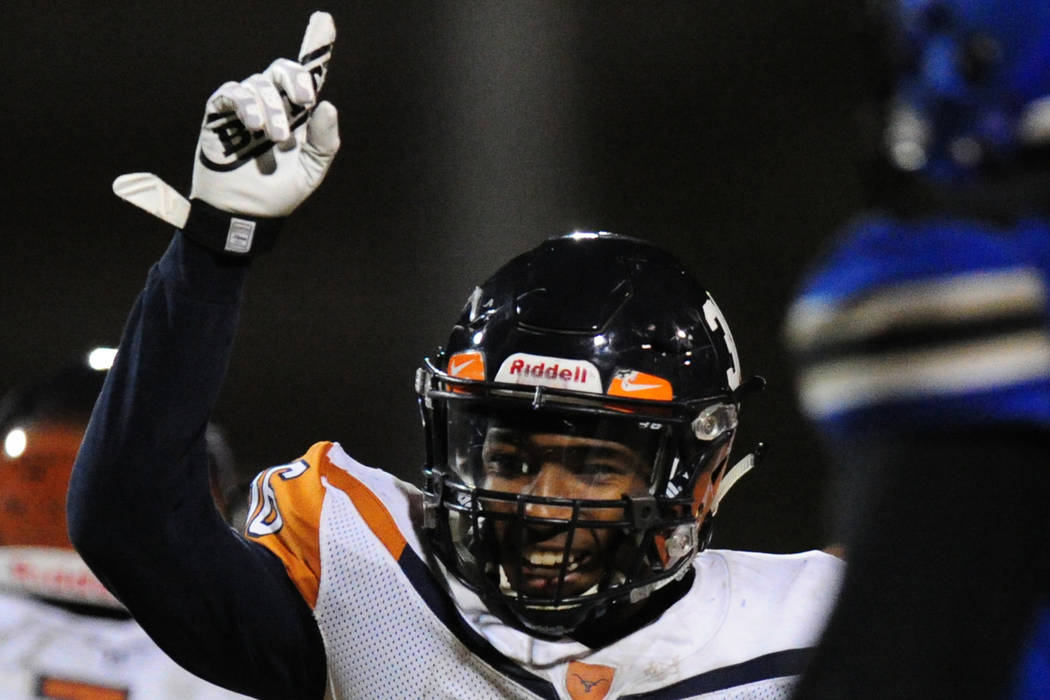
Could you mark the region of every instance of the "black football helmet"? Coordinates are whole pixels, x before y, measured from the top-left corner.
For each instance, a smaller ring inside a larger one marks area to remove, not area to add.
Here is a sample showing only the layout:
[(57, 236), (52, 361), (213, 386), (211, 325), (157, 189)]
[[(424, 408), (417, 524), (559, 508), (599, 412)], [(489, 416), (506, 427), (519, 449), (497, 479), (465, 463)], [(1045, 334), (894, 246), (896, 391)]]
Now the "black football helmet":
[(644, 241), (607, 233), (577, 233), (550, 240), (508, 262), (471, 294), (445, 348), (418, 371), (417, 387), (426, 435), (425, 524), (430, 546), (448, 573), (470, 588), (504, 621), (541, 637), (558, 638), (618, 606), (638, 602), (663, 585), (682, 578), (710, 536), (710, 523), (736, 429), (741, 386), (739, 360), (729, 327), (711, 296), (672, 256)]

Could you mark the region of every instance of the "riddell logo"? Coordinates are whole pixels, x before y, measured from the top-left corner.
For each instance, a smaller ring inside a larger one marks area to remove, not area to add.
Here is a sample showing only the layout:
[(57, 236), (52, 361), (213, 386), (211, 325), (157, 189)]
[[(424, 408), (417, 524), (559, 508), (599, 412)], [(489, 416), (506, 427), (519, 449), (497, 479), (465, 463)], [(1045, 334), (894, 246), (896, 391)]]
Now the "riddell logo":
[(588, 368), (577, 366), (572, 369), (566, 368), (562, 369), (557, 362), (548, 366), (543, 362), (533, 365), (526, 364), (524, 360), (518, 359), (512, 363), (509, 371), (511, 375), (519, 374), (535, 377), (544, 377), (550, 379), (559, 379), (567, 382), (586, 383)]
[(596, 367), (588, 361), (532, 355), (525, 353), (515, 353), (502, 362), (496, 380), (500, 382), (557, 388), (594, 393), (601, 393), (601, 383), (599, 373)]

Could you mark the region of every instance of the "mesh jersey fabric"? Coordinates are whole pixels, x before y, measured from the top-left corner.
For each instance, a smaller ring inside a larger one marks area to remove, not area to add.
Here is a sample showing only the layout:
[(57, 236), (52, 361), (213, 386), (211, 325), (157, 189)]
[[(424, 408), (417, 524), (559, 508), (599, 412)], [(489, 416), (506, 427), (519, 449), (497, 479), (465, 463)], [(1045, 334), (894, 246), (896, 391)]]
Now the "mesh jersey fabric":
[[(836, 592), (842, 562), (822, 552), (782, 555), (721, 551), (704, 552), (696, 562), (698, 574), (690, 591), (655, 622), (604, 648), (593, 650), (571, 640), (547, 642), (502, 624), (467, 590), (435, 573), (418, 538), (421, 498), (415, 487), (353, 461), (337, 443), (319, 443), (291, 467), (265, 471), (256, 479), (247, 535), (280, 556), (306, 600), (314, 600), (314, 613), (325, 642), (331, 695), (337, 698), (377, 697), (480, 698), (614, 698), (635, 696), (677, 698), (786, 698), (793, 678), (806, 660), (806, 648), (815, 643)], [(316, 580), (303, 571), (319, 572)]]

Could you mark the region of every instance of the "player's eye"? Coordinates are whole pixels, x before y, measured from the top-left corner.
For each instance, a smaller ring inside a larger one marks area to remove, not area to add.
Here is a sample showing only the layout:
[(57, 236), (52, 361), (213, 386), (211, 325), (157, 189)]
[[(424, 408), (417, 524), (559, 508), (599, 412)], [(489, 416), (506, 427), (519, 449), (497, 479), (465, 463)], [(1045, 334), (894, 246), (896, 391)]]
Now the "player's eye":
[(514, 478), (530, 474), (530, 468), (528, 462), (524, 458), (522, 454), (516, 451), (494, 452), (485, 455), (484, 462), (486, 473), (506, 478)]
[(576, 471), (581, 474), (597, 478), (619, 476), (629, 473), (627, 467), (621, 463), (614, 460), (602, 459), (584, 459)]

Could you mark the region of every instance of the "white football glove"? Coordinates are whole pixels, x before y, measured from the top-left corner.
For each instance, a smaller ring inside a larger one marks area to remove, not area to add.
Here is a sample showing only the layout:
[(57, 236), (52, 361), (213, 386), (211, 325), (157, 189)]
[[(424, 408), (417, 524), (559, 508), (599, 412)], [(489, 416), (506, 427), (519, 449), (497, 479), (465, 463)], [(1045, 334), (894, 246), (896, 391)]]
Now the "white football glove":
[[(190, 196), (222, 212), (250, 217), (275, 218), (287, 216), (320, 185), (340, 145), (336, 108), (326, 101), (316, 104), (316, 97), (324, 82), (335, 36), (335, 27), (330, 13), (314, 12), (311, 17), (301, 45), (298, 62), (285, 59), (275, 60), (266, 70), (243, 81), (225, 83), (208, 98), (198, 143)], [(152, 173), (133, 173), (116, 178), (112, 187), (118, 195), (182, 229), (190, 213), (191, 203)]]

